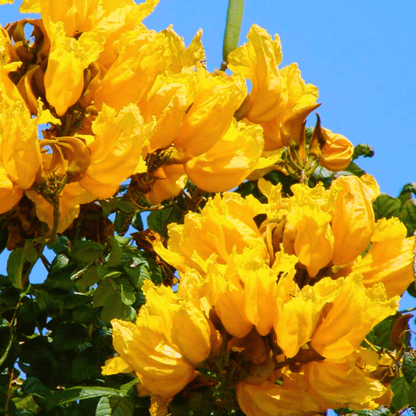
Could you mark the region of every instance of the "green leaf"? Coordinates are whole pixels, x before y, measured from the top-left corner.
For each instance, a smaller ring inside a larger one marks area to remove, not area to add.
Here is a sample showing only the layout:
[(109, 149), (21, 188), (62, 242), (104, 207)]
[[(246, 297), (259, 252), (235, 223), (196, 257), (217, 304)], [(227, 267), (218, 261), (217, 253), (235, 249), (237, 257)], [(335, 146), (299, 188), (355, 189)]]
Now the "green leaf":
[(24, 279), (26, 274), (37, 260), (38, 258), (38, 254), (35, 248), (31, 244), (28, 239), (24, 248), (18, 248), (12, 251), (8, 259), (7, 265), (7, 269), (8, 277), (15, 288), (22, 290), (24, 286), (23, 278)]
[(120, 386), (120, 390), (123, 394), (124, 396), (128, 396), (139, 382), (138, 378), (135, 378), (129, 382), (124, 384)]
[(402, 371), (404, 376), (409, 384), (413, 382), (413, 381), (416, 376), (416, 357), (413, 352), (405, 352), (403, 356), (402, 367)]
[(409, 403), (408, 403), (410, 407), (416, 408), (416, 380), (414, 380), (411, 384), (408, 393)]
[(58, 254), (54, 259), (49, 270), (49, 274), (53, 274), (59, 272), (69, 264), (69, 259), (66, 255), (62, 254)]
[[(366, 339), (373, 344), (389, 350), (395, 350), (391, 343), (390, 334), (391, 334), (391, 330), (396, 321), (401, 317), (401, 314), (396, 314), (385, 319), (374, 327), (371, 332), (367, 335)], [(366, 344), (364, 341), (363, 345), (365, 346)]]
[(34, 398), (35, 397), (31, 395), (29, 396), (21, 397), (17, 397), (12, 399), (15, 405), (17, 410), (23, 409), (29, 412), (34, 413), (39, 413), (42, 409), (37, 403)]
[(376, 219), (397, 217), (406, 227), (408, 237), (412, 236), (416, 228), (416, 200), (403, 198), (394, 198), (386, 194), (382, 194), (376, 198), (373, 204), (374, 211)]
[(54, 244), (50, 246), (47, 247), (51, 249), (58, 255), (59, 254), (67, 253), (66, 252), (68, 251), (68, 247), (70, 242), (67, 236), (62, 235), (60, 236), (59, 236)]
[(161, 284), (163, 280), (162, 272), (160, 266), (156, 262), (154, 258), (146, 254), (143, 254), (143, 257), (134, 257), (134, 267), (123, 267), (123, 269), (129, 278), (129, 279), (132, 284), (136, 289), (140, 289), (145, 280), (149, 279), (157, 285)]
[(101, 373), (101, 367), (97, 361), (96, 352), (91, 348), (89, 348), (80, 354), (75, 357), (72, 363), (72, 377), (75, 382), (79, 383), (89, 378), (95, 378), (100, 377)]
[(404, 185), (400, 192), (399, 196), (398, 197), (403, 203), (406, 201), (411, 199), (412, 195), (412, 194), (416, 196), (416, 183), (409, 183), (405, 185)]
[(81, 278), (76, 281), (76, 284), (79, 289), (83, 292), (85, 292), (88, 288), (88, 287), (92, 286), (97, 283), (102, 279), (102, 277), (99, 272), (100, 269), (105, 269), (107, 274), (109, 270), (105, 267), (100, 265), (92, 265), (94, 266), (88, 268), (83, 274)]
[(86, 327), (80, 323), (68, 322), (70, 323), (61, 323), (53, 332), (53, 340), (52, 344), (53, 348), (57, 351), (65, 351), (77, 348), (81, 344), (83, 344), (89, 341), (88, 331)]
[(352, 160), (354, 160), (361, 156), (366, 157), (370, 157), (370, 158), (374, 156), (374, 151), (372, 147), (367, 144), (360, 144), (354, 147), (354, 152), (352, 158)]
[(149, 228), (157, 232), (163, 236), (167, 238), (168, 237), (167, 230), (167, 226), (171, 223), (180, 221), (182, 217), (182, 213), (175, 207), (170, 207), (165, 209), (151, 212), (147, 219), (147, 221)]
[(412, 236), (415, 231), (416, 227), (416, 200), (412, 199), (409, 199), (403, 203), (401, 211), (399, 217), (399, 219), (403, 222), (407, 229), (407, 235), (408, 237)]
[(135, 229), (139, 231), (143, 231), (144, 229), (142, 218), (140, 212), (135, 212), (132, 219), (131, 224)]
[(101, 318), (104, 323), (109, 323), (113, 319), (120, 319), (130, 321), (134, 321), (136, 318), (136, 313), (134, 309), (130, 306), (125, 305), (121, 300), (119, 293), (114, 293), (106, 299), (103, 309), (101, 313)]
[(51, 391), (36, 377), (28, 377), (24, 382), (21, 388), (23, 394), (32, 396), (35, 395), (38, 399), (39, 405), (45, 406), (47, 402), (51, 399), (52, 395)]
[(115, 279), (121, 276), (122, 274), (122, 272), (118, 271), (114, 271), (107, 273), (104, 277), (104, 278), (109, 279)]
[(409, 385), (405, 377), (398, 377), (393, 379), (391, 384), (391, 388), (393, 392), (394, 396), (392, 401), (391, 406), (397, 411), (403, 408), (409, 404), (409, 394), (408, 396), (409, 389)]
[(114, 228), (117, 234), (122, 235), (122, 236), (126, 234), (130, 225), (132, 217), (132, 213), (126, 213), (122, 211), (118, 211), (114, 222)]
[(101, 208), (102, 206), (103, 212), (103, 217), (107, 217), (113, 212), (116, 210), (116, 204), (114, 200), (112, 198), (110, 201), (102, 200), (99, 201)]
[(74, 387), (72, 388), (66, 389), (57, 393), (55, 393), (48, 403), (46, 408), (46, 412), (58, 406), (62, 405), (79, 400), (83, 400), (92, 398), (96, 397), (109, 396), (120, 396), (122, 393), (118, 390), (112, 388), (104, 387)]
[(413, 297), (416, 298), (416, 286), (414, 282), (412, 282), (407, 289), (408, 294)]
[(106, 261), (106, 265), (109, 267), (115, 267), (119, 265), (123, 258), (123, 251), (116, 239), (110, 237), (109, 242), (109, 243), (112, 249), (109, 256), (108, 260)]
[(85, 263), (89, 263), (94, 261), (98, 259), (103, 253), (106, 247), (98, 242), (92, 241), (86, 240), (88, 241), (82, 241), (78, 240), (80, 241), (76, 241), (72, 250), (72, 256), (77, 260)]
[(105, 303), (107, 298), (114, 295), (114, 289), (111, 283), (110, 279), (105, 279), (99, 283), (96, 290), (94, 291), (93, 296), (93, 306), (94, 308), (104, 306)]
[(400, 212), (401, 206), (402, 205), (400, 200), (385, 194), (380, 194), (373, 203), (374, 212), (376, 221), (379, 219), (384, 218), (398, 217)]
[(356, 176), (359, 177), (363, 176), (366, 172), (359, 167), (358, 165), (353, 162), (351, 162), (349, 166), (345, 169), (345, 171), (351, 173)]
[(136, 299), (135, 293), (133, 288), (129, 282), (127, 281), (128, 282), (123, 285), (122, 283), (120, 286), (120, 296), (122, 301), (125, 305), (129, 306), (133, 305)]
[(122, 199), (117, 199), (115, 202), (116, 207), (120, 210), (128, 214), (129, 214), (133, 213), (134, 209), (134, 205), (133, 204), (130, 200)]
[(229, 0), (228, 4), (226, 24), (223, 43), (223, 62), (227, 62), (227, 55), (237, 48), (239, 40), (243, 16), (244, 4), (244, 0)]
[(95, 416), (129, 416), (133, 415), (135, 407), (134, 399), (130, 397), (102, 397), (99, 402), (96, 411)]
[(132, 237), (126, 237), (122, 236), (114, 235), (114, 237), (113, 237), (118, 243), (121, 247), (123, 247), (129, 244), (132, 239), (130, 238)]

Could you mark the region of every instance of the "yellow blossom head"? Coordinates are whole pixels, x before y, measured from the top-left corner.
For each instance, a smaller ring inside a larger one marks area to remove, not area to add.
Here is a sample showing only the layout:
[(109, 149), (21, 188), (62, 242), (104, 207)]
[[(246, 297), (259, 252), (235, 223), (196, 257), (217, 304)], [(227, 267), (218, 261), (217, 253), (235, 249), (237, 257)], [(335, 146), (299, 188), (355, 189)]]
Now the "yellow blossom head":
[(337, 265), (348, 263), (354, 259), (365, 250), (369, 244), (375, 226), (374, 213), (372, 203), (378, 194), (378, 186), (372, 177), (365, 175), (360, 178), (353, 176), (343, 176), (336, 179), (331, 185), (331, 192), (328, 210), (331, 215), (331, 226), (334, 237), (334, 249), (332, 262)]
[(264, 167), (264, 165), (271, 164), (267, 159), (261, 159), (263, 147), (263, 139), (261, 126), (255, 125), (248, 125), (233, 121), (228, 130), (207, 152), (201, 155), (190, 159), (185, 165), (185, 169), (188, 175), (194, 184), (205, 191), (212, 192), (223, 192), (231, 189), (237, 186), (252, 173), (255, 169)]
[(236, 74), (229, 76), (219, 72), (213, 75), (209, 73), (200, 65), (197, 68), (197, 74), (198, 78), (193, 102), (186, 114), (181, 125), (178, 136), (175, 140), (175, 146), (180, 152), (186, 156), (194, 157), (206, 152), (227, 132), (232, 121), (234, 113), (240, 106), (246, 95), (246, 90), (245, 81), (241, 74)]
[(150, 281), (146, 281), (143, 288), (147, 300), (145, 305), (141, 308), (135, 324), (118, 320), (112, 320), (114, 349), (121, 355), (107, 361), (103, 370), (103, 374), (114, 374), (129, 369), (135, 371), (142, 384), (153, 394), (165, 397), (170, 397), (176, 394), (192, 381), (196, 374), (194, 367), (206, 358), (210, 351), (210, 333), (211, 329), (207, 319), (202, 312), (194, 303), (177, 297), (170, 289), (163, 286), (155, 287)]
[(144, 172), (146, 168), (143, 157), (150, 136), (154, 128), (154, 122), (145, 124), (137, 106), (133, 105), (127, 106), (118, 113), (113, 109), (104, 105), (102, 110), (92, 125), (92, 130), (95, 135), (89, 146), (91, 153), (91, 162), (79, 184), (87, 191), (99, 198), (109, 198), (116, 192), (121, 182), (130, 177), (133, 173)]
[(406, 227), (396, 218), (390, 219), (380, 219), (376, 224), (371, 240), (371, 247), (364, 257), (359, 257), (351, 269), (360, 273), (363, 275), (363, 284), (368, 287), (380, 282), (385, 286), (387, 294), (389, 298), (402, 294), (406, 289), (414, 280), (414, 274), (413, 267), (415, 248), (415, 236), (406, 238)]
[[(261, 245), (265, 249), (260, 233), (253, 218), (263, 211), (263, 207), (254, 197), (245, 199), (235, 193), (226, 193), (222, 198), (218, 195), (208, 201), (200, 214), (190, 212), (185, 217), (184, 224), (172, 224), (169, 228), (169, 240), (167, 249), (160, 244), (155, 244), (155, 251), (170, 264), (181, 271), (185, 271), (186, 266), (193, 267), (199, 271), (206, 272), (210, 259), (216, 257), (218, 262), (222, 264), (226, 263), (234, 247), (240, 253), (245, 247)], [(265, 250), (263, 255), (267, 256)]]

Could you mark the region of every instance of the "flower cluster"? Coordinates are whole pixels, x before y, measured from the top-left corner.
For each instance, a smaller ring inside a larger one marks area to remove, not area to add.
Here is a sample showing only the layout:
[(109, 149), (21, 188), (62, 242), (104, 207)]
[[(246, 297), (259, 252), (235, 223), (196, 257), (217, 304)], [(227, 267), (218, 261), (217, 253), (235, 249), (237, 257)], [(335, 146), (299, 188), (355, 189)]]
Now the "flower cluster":
[[(123, 182), (132, 201), (146, 199), (149, 207), (178, 196), (187, 184), (205, 193), (204, 206), (186, 214), (182, 223), (171, 223), (167, 242), (156, 239), (151, 252), (178, 271), (179, 283), (176, 290), (147, 280), (141, 289), (147, 300), (134, 322), (112, 320), (115, 356), (106, 362), (102, 374), (136, 373), (142, 389), (162, 404), (193, 384), (231, 388), (242, 411), (248, 415), (292, 415), (313, 414), (331, 408), (373, 409), (392, 400), (388, 381), (381, 370), (393, 357), (366, 347), (365, 337), (378, 323), (397, 312), (399, 298), (412, 281), (415, 240), (397, 218), (375, 220), (372, 203), (381, 191), (370, 175), (330, 174), (347, 169), (355, 151), (348, 139), (321, 126), (319, 115), (313, 129), (305, 127), (307, 116), (319, 107), (317, 87), (304, 82), (296, 63), (279, 68), (282, 58), (280, 40), (253, 24), (246, 43), (227, 56), (228, 71), (207, 71), (200, 30), (187, 48), (171, 27), (156, 33), (141, 22), (156, 8), (158, 0), (137, 4), (132, 0), (86, 0), (82, 1), (24, 0), (20, 11), (40, 13), (40, 19), (25, 19), (0, 29), (0, 214), (14, 215), (23, 200), (33, 205), (39, 230), (25, 232), (51, 243), (73, 223), (82, 205), (115, 196)], [(273, 170), (291, 180), (290, 191), (263, 178)], [(250, 180), (256, 190), (256, 197), (229, 191)], [(329, 183), (310, 180), (317, 168), (330, 175)], [(33, 27), (31, 39), (26, 39), (25, 28)]]
[[(25, 0), (21, 12), (40, 12), (41, 19), (24, 19), (0, 30), (0, 65), (1, 203), (0, 213), (9, 212), (25, 194), (36, 206), (36, 216), (52, 229), (62, 233), (79, 213), (80, 205), (113, 196), (122, 182), (134, 175), (137, 190), (145, 195), (150, 204), (157, 204), (180, 193), (189, 178), (200, 189), (210, 192), (222, 192), (236, 187), (251, 175), (258, 178), (271, 169), (293, 172), (294, 166), (301, 170), (315, 162), (331, 170), (342, 170), (351, 162), (353, 148), (348, 140), (318, 126), (307, 151), (303, 128), (306, 116), (317, 107), (318, 89), (310, 84), (305, 84), (296, 64), (278, 69), (282, 56), (279, 39), (273, 40), (261, 27), (253, 26), (248, 36), (249, 42), (229, 55), (230, 76), (221, 71), (208, 72), (204, 66), (205, 55), (199, 30), (188, 48), (171, 27), (158, 33), (145, 27), (142, 21), (157, 6), (158, 0), (148, 0), (138, 5), (131, 1), (107, 1), (63, 2)], [(291, 163), (286, 167), (282, 160), (283, 149), (289, 146)], [(26, 27), (33, 27), (32, 40), (25, 38)], [(246, 78), (254, 85), (248, 95)]]
[[(180, 283), (176, 294), (167, 289), (175, 304), (188, 305), (191, 301), (194, 309), (183, 312), (199, 329), (190, 331), (182, 319), (175, 318), (177, 306), (165, 305), (164, 309), (156, 310), (153, 305), (156, 300), (153, 294), (139, 314), (136, 324), (128, 323), (132, 336), (117, 330), (122, 322), (114, 320), (114, 344), (123, 361), (118, 368), (119, 357), (111, 359), (103, 370), (108, 374), (121, 371), (130, 361), (144, 386), (154, 395), (170, 397), (180, 391), (198, 375), (191, 371), (174, 385), (173, 381), (183, 365), (182, 359), (199, 371), (224, 354), (235, 354), (239, 376), (234, 380), (239, 407), (248, 415), (298, 415), (324, 411), (329, 408), (375, 408), (381, 404), (388, 404), (391, 396), (388, 385), (376, 376), (384, 356), (362, 346), (366, 336), (376, 324), (397, 311), (399, 297), (413, 280), (412, 268), (415, 238), (406, 238), (405, 226), (395, 218), (375, 221), (371, 203), (378, 193), (378, 187), (372, 176), (344, 176), (334, 180), (328, 190), (319, 185), (312, 189), (303, 184), (292, 185), (292, 196), (283, 196), (280, 185), (275, 186), (263, 179), (259, 180), (259, 187), (269, 200), (263, 205), (253, 197), (244, 198), (234, 192), (210, 199), (200, 213), (188, 213), (183, 224), (170, 225), (167, 249), (159, 242), (155, 244), (155, 252), (179, 270)], [(178, 339), (169, 338), (169, 350), (164, 346), (165, 359), (140, 347), (140, 332), (143, 326), (155, 336), (163, 327), (176, 328)], [(201, 354), (196, 361), (182, 345), (191, 345)], [(153, 381), (146, 378), (150, 368), (154, 377), (160, 374), (156, 389)], [(153, 323), (149, 319), (149, 310), (154, 310)], [(161, 291), (156, 302), (163, 302)], [(256, 219), (264, 217), (258, 227)]]

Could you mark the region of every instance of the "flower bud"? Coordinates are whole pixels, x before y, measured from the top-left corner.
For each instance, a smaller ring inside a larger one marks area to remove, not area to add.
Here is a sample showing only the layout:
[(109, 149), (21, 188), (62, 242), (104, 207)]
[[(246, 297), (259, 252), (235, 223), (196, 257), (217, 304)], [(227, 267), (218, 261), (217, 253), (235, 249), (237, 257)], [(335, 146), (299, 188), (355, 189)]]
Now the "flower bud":
[(351, 162), (354, 151), (354, 147), (350, 141), (342, 135), (333, 133), (329, 129), (322, 128), (321, 131), (325, 140), (325, 144), (321, 148), (321, 165), (331, 171), (341, 171), (347, 168)]

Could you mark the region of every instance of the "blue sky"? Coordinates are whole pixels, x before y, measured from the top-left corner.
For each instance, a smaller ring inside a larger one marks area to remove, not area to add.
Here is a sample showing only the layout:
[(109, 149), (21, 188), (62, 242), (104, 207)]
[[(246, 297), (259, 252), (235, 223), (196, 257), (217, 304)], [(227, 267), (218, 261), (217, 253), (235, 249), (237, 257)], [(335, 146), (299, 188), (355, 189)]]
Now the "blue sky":
[[(416, 2), (409, 0), (367, 0), (322, 0), (318, 1), (302, 0), (258, 0), (246, 2), (240, 44), (245, 43), (245, 37), (251, 25), (255, 23), (267, 29), (270, 34), (278, 33), (282, 41), (283, 55), (283, 66), (297, 61), (306, 82), (315, 84), (319, 89), (322, 106), (318, 109), (324, 126), (347, 137), (354, 144), (367, 143), (374, 147), (375, 155), (373, 159), (360, 160), (360, 165), (377, 179), (383, 192), (396, 196), (402, 186), (409, 182), (416, 182), (415, 166), (416, 154), (415, 126), (416, 100), (415, 72), (416, 64), (416, 26), (413, 19), (416, 14)], [(221, 62), (223, 33), (227, 6), (227, 0), (194, 1), (186, 0), (160, 0), (158, 7), (144, 22), (150, 29), (161, 30), (172, 24), (175, 30), (189, 43), (198, 29), (203, 28), (203, 42), (207, 53), (208, 69), (219, 68)], [(16, 1), (15, 5), (0, 6), (0, 25), (20, 19), (17, 11), (21, 1)], [(4, 273), (4, 262), (0, 260), (0, 273)], [(406, 301), (406, 307), (413, 306)]]

